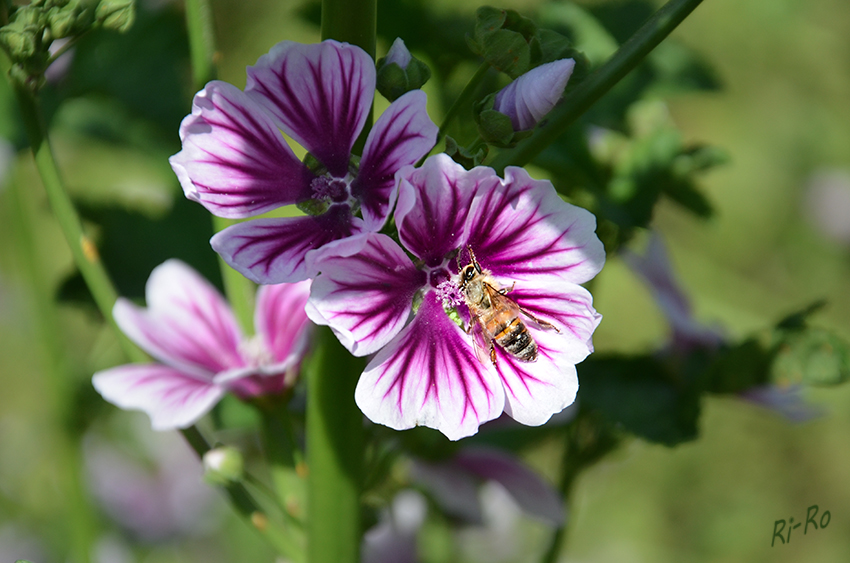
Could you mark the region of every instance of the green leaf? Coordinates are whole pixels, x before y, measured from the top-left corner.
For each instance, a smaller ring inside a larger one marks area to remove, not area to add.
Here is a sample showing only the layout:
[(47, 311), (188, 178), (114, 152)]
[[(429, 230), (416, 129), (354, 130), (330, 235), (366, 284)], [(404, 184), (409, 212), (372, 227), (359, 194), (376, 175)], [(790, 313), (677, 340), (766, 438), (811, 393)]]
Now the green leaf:
[(668, 365), (651, 356), (628, 357), (624, 356), (593, 357), (579, 365), (579, 399), (583, 405), (596, 410), (607, 419), (639, 437), (669, 446), (695, 439), (697, 435), (697, 422), (700, 410), (699, 397), (700, 388), (695, 380), (677, 380), (677, 376)]

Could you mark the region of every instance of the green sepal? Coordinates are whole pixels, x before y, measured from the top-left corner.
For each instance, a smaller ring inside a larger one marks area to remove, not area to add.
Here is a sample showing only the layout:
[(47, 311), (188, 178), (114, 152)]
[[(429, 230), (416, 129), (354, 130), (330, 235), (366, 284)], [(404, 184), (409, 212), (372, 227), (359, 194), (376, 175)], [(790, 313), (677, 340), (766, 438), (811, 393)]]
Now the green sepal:
[(449, 156), (456, 162), (462, 165), (465, 169), (469, 170), (481, 164), (486, 158), (489, 152), (489, 147), (485, 144), (480, 147), (476, 152), (471, 152), (464, 147), (459, 146), (454, 138), (446, 135), (445, 144), (445, 153)]
[(515, 79), (532, 68), (532, 61), (540, 58), (540, 46), (533, 41), (537, 28), (533, 21), (522, 16), (514, 10), (502, 10), (487, 6), (482, 6), (476, 12), (476, 22), (473, 34), (466, 37), (467, 43), (471, 50), (485, 59), (490, 65)]
[(502, 147), (508, 147), (514, 145), (514, 131), (510, 118), (506, 115), (492, 109), (487, 109), (479, 113), (477, 117), (479, 134), (484, 141)]
[(308, 215), (315, 216), (321, 215), (329, 209), (331, 201), (323, 199), (314, 199), (310, 198), (296, 203), (296, 207), (301, 211)]
[(386, 99), (392, 102), (407, 92), (421, 88), (431, 78), (431, 72), (428, 66), (420, 60), (413, 57), (404, 70), (396, 63), (385, 64), (385, 58), (379, 59), (377, 65), (377, 75), (376, 88)]

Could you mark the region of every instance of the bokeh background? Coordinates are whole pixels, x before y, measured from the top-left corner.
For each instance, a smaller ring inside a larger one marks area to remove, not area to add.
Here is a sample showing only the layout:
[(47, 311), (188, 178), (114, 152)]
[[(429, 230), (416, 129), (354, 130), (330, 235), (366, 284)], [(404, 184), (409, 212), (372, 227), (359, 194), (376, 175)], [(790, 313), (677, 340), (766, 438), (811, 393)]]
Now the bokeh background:
[[(178, 434), (152, 434), (145, 416), (120, 412), (103, 402), (89, 386), (92, 372), (123, 361), (115, 340), (90, 309), (28, 153), (24, 151), (13, 100), (5, 83), (0, 88), (0, 134), (9, 141), (0, 148), (0, 470), (0, 563), (26, 557), (37, 563), (69, 561), (93, 547), (93, 562), (110, 563), (273, 561), (273, 555), (230, 511), (217, 493), (200, 482), (200, 469)], [(656, 94), (687, 141), (722, 147), (730, 160), (699, 179), (717, 214), (701, 221), (669, 202), (657, 207), (653, 225), (667, 243), (677, 275), (693, 303), (696, 319), (722, 328), (731, 339), (738, 340), (821, 298), (828, 302), (812, 321), (850, 338), (850, 36), (850, 11), (843, 0), (773, 0), (766, 2), (706, 0), (669, 39), (693, 50), (712, 68), (718, 88)], [(805, 423), (790, 423), (773, 411), (728, 396), (704, 399), (698, 439), (672, 448), (631, 439), (579, 478), (573, 495), (568, 536), (561, 562), (748, 562), (847, 561), (850, 555), (850, 385), (804, 390), (803, 396), (822, 415)], [(78, 47), (67, 71), (45, 94), (55, 148), (66, 182), (87, 217), (122, 293), (140, 298), (149, 270), (169, 256), (178, 256), (218, 280), (216, 259), (206, 242), (212, 229), (207, 212), (184, 200), (166, 158), (179, 150), (176, 127), (190, 108), (191, 90), (181, 4), (150, 0), (140, 3), (137, 24), (127, 36), (96, 34)], [(213, 0), (220, 78), (244, 88), (245, 69), (279, 40), (318, 41), (317, 6), (298, 2)], [(523, 517), (498, 489), (486, 498), (487, 526), (451, 532), (437, 524), (427, 524), (419, 541), (423, 561), (539, 562), (548, 528)], [(595, 305), (605, 317), (595, 336), (596, 351), (643, 352), (661, 347), (669, 336), (666, 322), (641, 281), (616, 257), (611, 258), (594, 285)], [(439, 20), (461, 50), (477, 3), (467, 0), (379, 2), (382, 33), (426, 37), (422, 28)], [(812, 504), (831, 513), (830, 526), (804, 535), (797, 528), (789, 545), (770, 545), (776, 519), (802, 521)], [(622, 29), (634, 29), (657, 3), (580, 1), (589, 10), (622, 10)], [(528, 462), (554, 480), (558, 465), (555, 443), (544, 443), (526, 452)], [(470, 54), (447, 77), (437, 73), (425, 90), (436, 92), (441, 80), (457, 92), (477, 65)], [(513, 8), (533, 18), (558, 2), (504, 1), (498, 7)], [(447, 46), (422, 44), (413, 53), (435, 67)], [(437, 123), (446, 108), (439, 96), (431, 95), (429, 110)], [(234, 431), (233, 439), (255, 447), (251, 433)], [(640, 252), (648, 238), (642, 233), (629, 244)], [(237, 418), (250, 416), (227, 403)], [(383, 36), (379, 55), (390, 45)]]

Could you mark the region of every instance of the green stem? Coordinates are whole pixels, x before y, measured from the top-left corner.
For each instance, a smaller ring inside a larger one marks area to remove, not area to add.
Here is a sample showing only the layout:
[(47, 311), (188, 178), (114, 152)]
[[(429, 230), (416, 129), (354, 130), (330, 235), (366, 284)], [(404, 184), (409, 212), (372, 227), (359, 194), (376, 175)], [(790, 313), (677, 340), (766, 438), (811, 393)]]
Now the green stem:
[(118, 327), (112, 316), (112, 309), (117, 298), (117, 293), (101, 261), (95, 243), (84, 233), (80, 218), (71, 200), (63, 186), (48, 140), (45, 126), (34, 93), (24, 86), (12, 81), (33, 153), (37, 169), (44, 185), (54, 215), (71, 250), (74, 260), (82, 275), (100, 311), (115, 333), (123, 350), (132, 361), (139, 362), (147, 361), (147, 355), (132, 343)]
[(439, 129), (437, 140), (437, 144), (442, 139), (448, 126), (461, 110), (469, 105), (472, 100), (477, 89), (490, 67), (489, 63), (485, 61), (479, 67), (447, 112)]
[(56, 483), (60, 492), (56, 499), (61, 525), (67, 529), (69, 548), (69, 561), (76, 563), (87, 563), (91, 560), (96, 534), (96, 520), (84, 483), (79, 437), (75, 432), (69, 431), (73, 379), (69, 372), (67, 358), (58, 335), (61, 334), (51, 288), (38, 258), (40, 254), (35, 240), (34, 210), (28, 205), (20, 182), (12, 181), (8, 191), (11, 206), (9, 219), (14, 230), (26, 286), (30, 288), (31, 301), (35, 331), (40, 351), (38, 355), (48, 379), (44, 395), (54, 432), (45, 437), (49, 441), (55, 467), (59, 468)]
[[(271, 519), (267, 511), (263, 510), (241, 481), (232, 483), (224, 487), (231, 504), (240, 516), (266, 540), (281, 555), (288, 558), (292, 563), (305, 563), (304, 548), (298, 540), (296, 535), (291, 533), (289, 529), (281, 523)], [(180, 430), (187, 442), (201, 459), (211, 448), (206, 439), (195, 426)]]
[(196, 91), (202, 89), (206, 83), (215, 78), (216, 70), (214, 61), (215, 53), (215, 46), (212, 14), (208, 0), (185, 0), (186, 21), (189, 41), (190, 55), (194, 86)]
[(317, 330), (316, 347), (306, 370), (308, 388), (307, 401), (308, 521), (308, 563), (356, 563), (359, 559), (360, 537), (360, 492), (362, 484), (363, 446), (363, 417), (354, 401), (354, 392), (358, 377), (364, 366), (363, 360), (351, 357), (328, 328)]
[[(358, 378), (365, 365), (362, 360), (353, 358), (339, 343), (328, 328), (316, 331), (314, 352), (304, 372), (307, 379), (306, 451), (308, 472), (307, 501), (308, 563), (358, 563), (360, 548), (360, 499), (364, 455), (363, 418), (354, 401), (354, 392)], [(359, 46), (374, 59), (376, 48), (377, 0), (322, 0), (322, 39), (333, 39)], [(355, 146), (354, 152), (361, 152), (372, 122), (371, 114)]]
[(643, 60), (647, 54), (664, 39), (700, 4), (702, 0), (671, 0), (660, 9), (603, 65), (589, 75), (549, 114), (546, 125), (538, 128), (532, 136), (519, 143), (515, 148), (503, 152), (496, 156), (490, 165), (501, 174), (508, 165), (522, 166), (528, 163), (554, 141), (588, 109)]

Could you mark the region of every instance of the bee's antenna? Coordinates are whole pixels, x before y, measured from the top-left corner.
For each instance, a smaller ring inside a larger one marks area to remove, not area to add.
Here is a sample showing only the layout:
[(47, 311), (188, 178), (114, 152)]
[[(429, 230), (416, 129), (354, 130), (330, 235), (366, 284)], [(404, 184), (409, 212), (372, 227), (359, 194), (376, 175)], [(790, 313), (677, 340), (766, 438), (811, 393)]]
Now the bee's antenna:
[(469, 245), (467, 246), (468, 254), (469, 252), (471, 262), (475, 268), (478, 273), (482, 273), (482, 269), (479, 264), (473, 251), (471, 246)]

